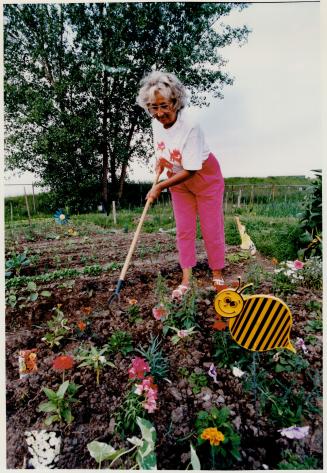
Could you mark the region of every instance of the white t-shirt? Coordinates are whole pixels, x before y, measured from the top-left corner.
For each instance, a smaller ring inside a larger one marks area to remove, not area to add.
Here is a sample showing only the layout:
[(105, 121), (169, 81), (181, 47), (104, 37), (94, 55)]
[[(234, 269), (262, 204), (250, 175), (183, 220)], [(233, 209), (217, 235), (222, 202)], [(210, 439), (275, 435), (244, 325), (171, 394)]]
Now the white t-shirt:
[(156, 160), (158, 161), (172, 173), (177, 173), (184, 169), (187, 170), (198, 170), (202, 168), (202, 163), (207, 159), (210, 152), (209, 148), (205, 140), (204, 133), (198, 124), (191, 118), (187, 110), (183, 109), (178, 112), (177, 121), (169, 128), (164, 128), (162, 124), (156, 119), (152, 119), (153, 138)]

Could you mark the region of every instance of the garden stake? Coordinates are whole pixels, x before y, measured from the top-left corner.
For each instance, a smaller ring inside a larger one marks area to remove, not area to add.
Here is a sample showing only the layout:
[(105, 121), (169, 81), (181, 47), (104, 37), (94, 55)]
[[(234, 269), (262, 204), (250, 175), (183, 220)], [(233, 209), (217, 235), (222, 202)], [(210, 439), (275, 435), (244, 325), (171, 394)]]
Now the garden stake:
[(258, 418), (257, 399), (257, 389), (256, 370), (256, 354), (257, 354), (254, 350), (253, 355), (253, 361), (252, 368), (253, 382), (252, 387), (253, 385), (254, 403), (255, 409), (256, 423), (258, 426)]
[[(118, 282), (116, 288), (114, 292), (108, 300), (108, 305), (110, 305), (115, 298), (118, 299), (120, 291), (122, 288), (124, 283), (125, 277), (130, 261), (138, 239), (140, 231), (144, 221), (147, 212), (150, 205), (153, 201), (152, 199), (147, 199), (146, 203), (135, 233), (123, 267), (120, 274)], [(160, 176), (160, 173), (157, 173), (153, 182), (152, 189), (156, 185)]]

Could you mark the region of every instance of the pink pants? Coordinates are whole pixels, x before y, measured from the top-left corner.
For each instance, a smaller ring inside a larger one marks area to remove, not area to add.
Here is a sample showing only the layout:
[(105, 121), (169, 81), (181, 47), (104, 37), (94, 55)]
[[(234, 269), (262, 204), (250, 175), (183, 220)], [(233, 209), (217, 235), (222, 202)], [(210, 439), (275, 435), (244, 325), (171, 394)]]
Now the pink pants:
[(223, 201), (224, 183), (219, 164), (214, 155), (210, 153), (201, 170), (195, 172), (193, 177), (182, 183), (170, 188), (172, 199), (177, 232), (177, 246), (179, 254), (179, 261), (182, 268), (190, 268), (196, 265), (196, 253), (195, 249), (196, 233), (196, 218), (198, 213), (201, 229), (208, 257), (209, 267), (213, 270), (222, 269), (224, 265), (225, 244), (224, 235)]

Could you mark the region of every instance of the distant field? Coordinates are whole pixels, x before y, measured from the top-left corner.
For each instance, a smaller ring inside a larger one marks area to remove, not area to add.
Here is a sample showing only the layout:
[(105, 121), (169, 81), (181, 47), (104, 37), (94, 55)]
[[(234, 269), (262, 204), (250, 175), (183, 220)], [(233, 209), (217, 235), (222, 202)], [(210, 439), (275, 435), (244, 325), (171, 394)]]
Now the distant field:
[[(310, 185), (311, 180), (302, 176), (277, 176), (279, 177), (256, 178), (242, 178), (238, 177), (225, 179), (225, 185), (224, 208), (225, 214), (242, 213), (249, 213), (253, 215), (274, 216), (278, 217), (295, 216), (299, 213), (304, 196), (306, 187)], [(27, 197), (30, 214), (33, 219), (38, 218), (51, 217), (57, 208), (53, 207), (51, 193), (41, 193), (34, 196), (30, 194)], [(28, 218), (25, 196), (5, 197), (5, 222), (9, 222)], [(150, 183), (142, 183), (136, 199), (136, 192), (128, 193), (132, 197), (126, 198), (120, 210), (142, 206)], [(160, 200), (161, 204), (169, 202), (169, 194), (165, 192)], [(90, 212), (97, 211), (96, 206)], [(130, 184), (135, 189), (136, 183)], [(65, 209), (65, 201), (61, 207)], [(70, 212), (69, 207), (66, 211)]]

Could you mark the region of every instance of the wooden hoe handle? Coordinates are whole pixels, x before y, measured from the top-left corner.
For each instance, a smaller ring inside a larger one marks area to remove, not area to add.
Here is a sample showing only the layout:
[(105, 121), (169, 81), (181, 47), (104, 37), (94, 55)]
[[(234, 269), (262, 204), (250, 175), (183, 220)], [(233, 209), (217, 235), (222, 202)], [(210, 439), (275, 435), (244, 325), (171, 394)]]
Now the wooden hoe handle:
[[(120, 280), (124, 280), (131, 258), (137, 242), (147, 211), (152, 202), (152, 199), (147, 199), (146, 203), (144, 208), (133, 238), (129, 251), (125, 260), (125, 262), (120, 274), (119, 279)], [(155, 179), (153, 183), (152, 188), (156, 185), (160, 176), (160, 173), (157, 173)]]

